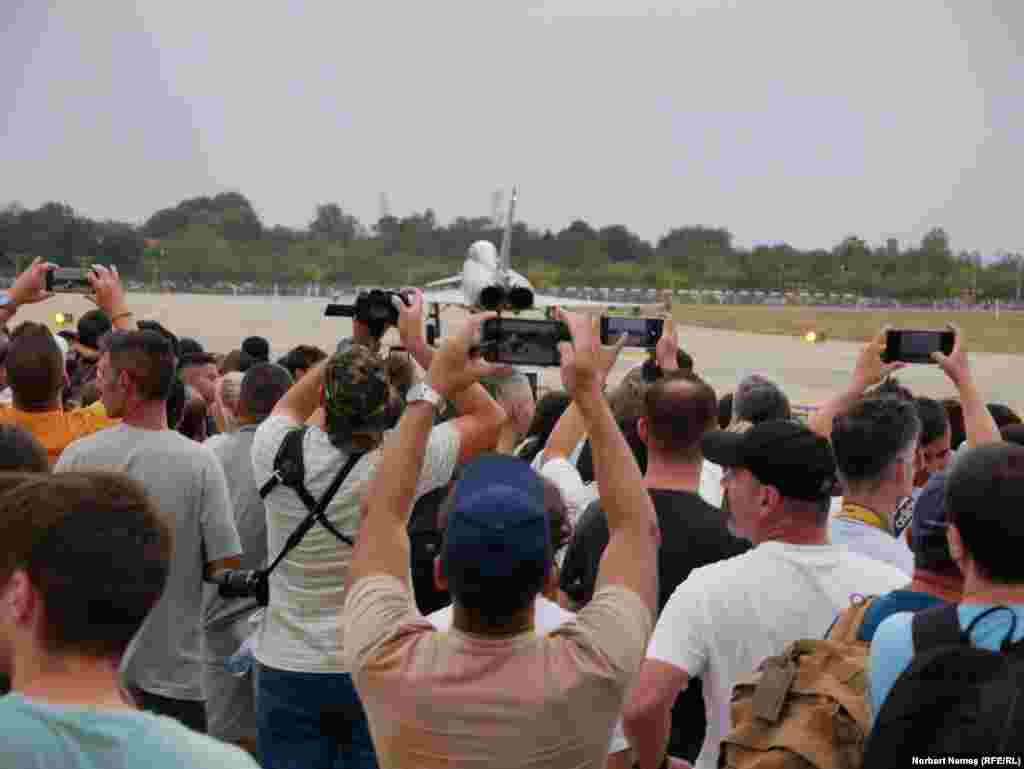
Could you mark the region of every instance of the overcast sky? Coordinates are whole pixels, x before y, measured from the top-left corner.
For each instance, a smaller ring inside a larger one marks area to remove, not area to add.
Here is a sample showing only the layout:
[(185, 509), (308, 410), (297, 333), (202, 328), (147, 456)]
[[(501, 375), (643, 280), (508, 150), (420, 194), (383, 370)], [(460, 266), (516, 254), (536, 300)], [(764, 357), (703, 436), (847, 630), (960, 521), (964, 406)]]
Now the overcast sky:
[(683, 223), (729, 227), (740, 245), (786, 241), (800, 248), (830, 247), (851, 233), (878, 244), (891, 237), (914, 243), (932, 226), (945, 226), (956, 249), (1024, 249), (1020, 207), (1024, 185), (1024, 2), (1013, 0), (483, 0), (321, 2), (3, 0), (0, 4), (0, 92), (5, 120), (0, 149), (0, 203), (64, 200), (89, 217), (137, 221), (186, 197), (235, 189), (249, 196), (266, 224), (306, 225), (317, 203), (335, 201), (368, 224), (378, 219), (384, 192), (395, 216), (432, 206), (442, 222), (459, 215), (488, 215), (496, 188), (520, 185), (519, 214), (534, 227), (560, 229), (577, 217), (597, 226), (621, 223), (652, 240)]

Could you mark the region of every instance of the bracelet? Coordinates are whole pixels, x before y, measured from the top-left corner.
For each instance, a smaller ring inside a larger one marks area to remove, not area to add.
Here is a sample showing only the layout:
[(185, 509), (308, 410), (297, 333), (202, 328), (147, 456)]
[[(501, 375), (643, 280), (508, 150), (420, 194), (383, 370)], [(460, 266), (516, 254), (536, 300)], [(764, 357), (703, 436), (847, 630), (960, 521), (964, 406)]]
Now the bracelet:
[(111, 318), (112, 323), (117, 321), (123, 318), (130, 317), (134, 315), (134, 313), (130, 311), (126, 311), (116, 315)]

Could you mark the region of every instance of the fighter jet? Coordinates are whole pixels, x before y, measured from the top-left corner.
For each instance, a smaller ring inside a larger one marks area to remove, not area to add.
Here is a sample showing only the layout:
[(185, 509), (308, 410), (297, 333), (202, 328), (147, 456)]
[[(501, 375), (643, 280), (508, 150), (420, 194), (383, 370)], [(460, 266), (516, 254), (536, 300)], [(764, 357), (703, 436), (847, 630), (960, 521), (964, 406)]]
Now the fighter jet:
[(565, 306), (638, 307), (636, 303), (571, 299), (538, 293), (524, 275), (511, 269), (510, 250), (517, 198), (517, 190), (514, 186), (509, 203), (500, 250), (487, 240), (476, 241), (469, 247), (461, 274), (431, 282), (424, 287), (424, 301), (433, 306), (460, 306), (474, 311), (521, 312), (533, 309), (545, 309), (557, 306)]

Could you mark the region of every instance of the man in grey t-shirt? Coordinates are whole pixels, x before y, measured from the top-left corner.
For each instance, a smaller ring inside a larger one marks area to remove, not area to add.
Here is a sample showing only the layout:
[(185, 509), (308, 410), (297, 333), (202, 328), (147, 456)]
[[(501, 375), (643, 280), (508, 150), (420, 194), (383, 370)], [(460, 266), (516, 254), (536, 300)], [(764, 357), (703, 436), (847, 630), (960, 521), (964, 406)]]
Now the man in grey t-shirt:
[[(206, 443), (222, 464), (227, 480), (236, 523), (243, 548), (242, 569), (255, 570), (265, 567), (268, 559), (266, 509), (253, 474), (251, 452), (257, 427), (269, 416), (275, 405), (292, 385), (291, 374), (281, 366), (262, 362), (251, 367), (242, 380), (236, 414), (239, 426), (236, 431), (211, 437)], [(255, 598), (222, 598), (214, 585), (208, 585), (204, 596), (203, 617), (203, 693), (205, 698), (208, 733), (222, 740), (235, 743), (254, 753), (256, 749), (256, 727), (253, 678), (251, 674), (234, 675), (225, 668), (226, 661), (254, 631), (251, 619), (259, 607)]]
[(119, 469), (140, 482), (161, 511), (174, 520), (174, 550), (166, 589), (121, 662), (125, 676), (143, 708), (176, 718), (199, 732), (206, 729), (201, 687), (200, 618), (203, 583), (223, 570), (240, 567), (241, 547), (231, 508), (225, 474), (212, 451), (167, 428), (166, 401), (175, 377), (175, 357), (168, 341), (155, 331), (134, 331), (113, 334), (105, 344), (96, 374), (107, 415), (123, 419), (121, 424), (72, 443), (62, 454), (54, 472), (87, 468)]

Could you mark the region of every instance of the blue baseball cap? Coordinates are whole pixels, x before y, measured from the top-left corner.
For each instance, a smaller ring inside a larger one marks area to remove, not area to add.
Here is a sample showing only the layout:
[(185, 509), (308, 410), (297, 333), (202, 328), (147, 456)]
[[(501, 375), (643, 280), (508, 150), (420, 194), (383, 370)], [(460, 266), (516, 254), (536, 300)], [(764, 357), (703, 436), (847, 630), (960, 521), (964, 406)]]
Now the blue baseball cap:
[(452, 595), (464, 605), (486, 608), (481, 602), (492, 602), (499, 606), (522, 605), (539, 591), (551, 568), (553, 555), (543, 481), (527, 462), (509, 455), (489, 454), (477, 458), (463, 468), (456, 484), (442, 552), (442, 564)]

